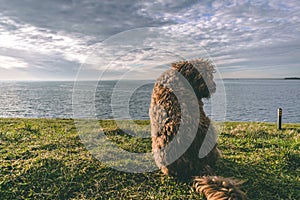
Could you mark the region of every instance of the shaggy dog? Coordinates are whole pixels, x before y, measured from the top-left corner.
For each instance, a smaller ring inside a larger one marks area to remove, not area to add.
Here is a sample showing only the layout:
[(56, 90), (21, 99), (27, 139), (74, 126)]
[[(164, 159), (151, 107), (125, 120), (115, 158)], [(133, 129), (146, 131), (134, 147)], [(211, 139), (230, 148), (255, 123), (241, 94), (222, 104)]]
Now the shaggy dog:
[[(214, 64), (208, 60), (200, 59), (189, 61), (182, 61), (172, 64), (171, 69), (162, 74), (157, 80), (153, 90), (150, 108), (150, 113), (152, 146), (155, 162), (164, 174), (176, 176), (180, 179), (189, 179), (193, 178), (196, 191), (205, 195), (207, 199), (211, 200), (216, 199), (246, 199), (245, 194), (237, 187), (241, 184), (235, 180), (211, 175), (215, 175), (213, 169), (217, 160), (220, 156), (220, 152), (217, 147), (216, 137), (216, 133), (210, 124), (210, 119), (204, 114), (202, 98), (210, 98), (211, 94), (215, 92), (216, 88), (216, 84), (213, 80)], [(211, 146), (204, 157), (199, 157), (199, 151), (205, 139)], [(201, 115), (196, 117), (194, 113)], [(188, 83), (186, 85), (183, 79)], [(178, 133), (181, 128), (181, 134)], [(181, 102), (183, 98), (185, 102)]]

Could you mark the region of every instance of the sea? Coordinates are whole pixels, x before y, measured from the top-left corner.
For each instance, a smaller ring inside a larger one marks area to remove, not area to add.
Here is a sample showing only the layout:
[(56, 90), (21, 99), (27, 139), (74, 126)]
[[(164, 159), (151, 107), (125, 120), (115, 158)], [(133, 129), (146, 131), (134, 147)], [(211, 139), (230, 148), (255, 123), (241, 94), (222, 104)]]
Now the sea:
[[(91, 81), (79, 82), (55, 81), (41, 82), (37, 81), (33, 82), (27, 81), (22, 82), (6, 81), (0, 81), (0, 118), (86, 118), (88, 113), (93, 112), (93, 116), (98, 119), (149, 119), (149, 107), (154, 81), (126, 80), (128, 81), (122, 81), (121, 85), (118, 81), (108, 80), (99, 82)], [(300, 123), (300, 80), (268, 79), (225, 79), (217, 81), (217, 91), (223, 91), (215, 96), (220, 98), (213, 98), (204, 100), (206, 114), (217, 121), (243, 121), (276, 122), (277, 118), (277, 109), (282, 107), (283, 113), (283, 123)], [(212, 112), (213, 106), (222, 108), (220, 112)], [(219, 119), (217, 115), (222, 115)]]

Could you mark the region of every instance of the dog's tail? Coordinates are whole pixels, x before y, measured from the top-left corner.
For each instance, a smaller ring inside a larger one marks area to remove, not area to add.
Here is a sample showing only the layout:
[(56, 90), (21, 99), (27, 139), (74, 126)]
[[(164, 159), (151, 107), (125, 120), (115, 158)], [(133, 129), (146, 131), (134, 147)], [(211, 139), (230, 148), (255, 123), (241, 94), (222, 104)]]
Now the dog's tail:
[(204, 195), (207, 199), (208, 200), (246, 200), (247, 198), (245, 193), (239, 189), (239, 186), (243, 183), (242, 181), (238, 181), (234, 179), (221, 177), (222, 176), (204, 176), (200, 177), (200, 176), (194, 178), (194, 186), (197, 192)]

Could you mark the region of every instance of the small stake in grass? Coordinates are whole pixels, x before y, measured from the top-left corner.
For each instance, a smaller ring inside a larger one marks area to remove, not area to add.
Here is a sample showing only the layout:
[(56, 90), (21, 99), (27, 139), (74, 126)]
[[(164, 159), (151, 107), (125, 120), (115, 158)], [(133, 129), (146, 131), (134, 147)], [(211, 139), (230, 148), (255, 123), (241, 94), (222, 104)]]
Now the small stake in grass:
[(278, 109), (278, 113), (277, 124), (278, 130), (282, 130), (282, 109), (280, 108)]

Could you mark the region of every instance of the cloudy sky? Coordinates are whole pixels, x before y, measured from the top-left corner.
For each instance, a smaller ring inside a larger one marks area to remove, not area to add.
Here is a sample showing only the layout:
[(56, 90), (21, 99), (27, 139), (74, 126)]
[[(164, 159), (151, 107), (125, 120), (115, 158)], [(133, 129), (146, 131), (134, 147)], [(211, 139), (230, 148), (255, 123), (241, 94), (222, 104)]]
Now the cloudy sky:
[[(91, 55), (100, 48), (104, 52), (106, 48), (100, 45), (106, 42), (106, 47), (112, 43), (112, 38), (121, 43), (129, 38), (132, 46), (129, 53), (115, 59), (121, 61), (127, 61), (126, 66), (117, 64), (111, 66), (107, 72), (112, 74), (109, 78), (114, 78), (113, 72), (120, 73), (128, 71), (141, 70), (140, 64), (145, 58), (153, 64), (153, 70), (162, 64), (157, 62), (155, 67), (153, 61), (160, 61), (156, 57), (164, 55), (163, 51), (152, 51), (159, 48), (156, 43), (151, 43), (152, 38), (148, 38), (143, 33), (144, 27), (154, 27), (170, 36), (178, 36), (192, 40), (199, 48), (203, 48), (215, 63), (224, 78), (277, 78), (291, 76), (300, 76), (300, 0), (294, 0), (189, 0), (183, 1), (163, 0), (142, 1), (138, 0), (21, 0), (0, 0), (0, 80), (74, 80), (81, 66), (90, 66)], [(144, 49), (132, 51), (135, 45), (134, 39), (144, 43), (148, 41)], [(103, 69), (103, 63), (98, 59), (98, 67), (90, 67), (90, 73), (97, 73)], [(184, 43), (173, 43), (169, 46), (183, 45)], [(166, 53), (167, 60), (171, 60), (171, 55)], [(139, 30), (136, 37), (133, 30)], [(117, 56), (112, 52), (110, 56)]]

